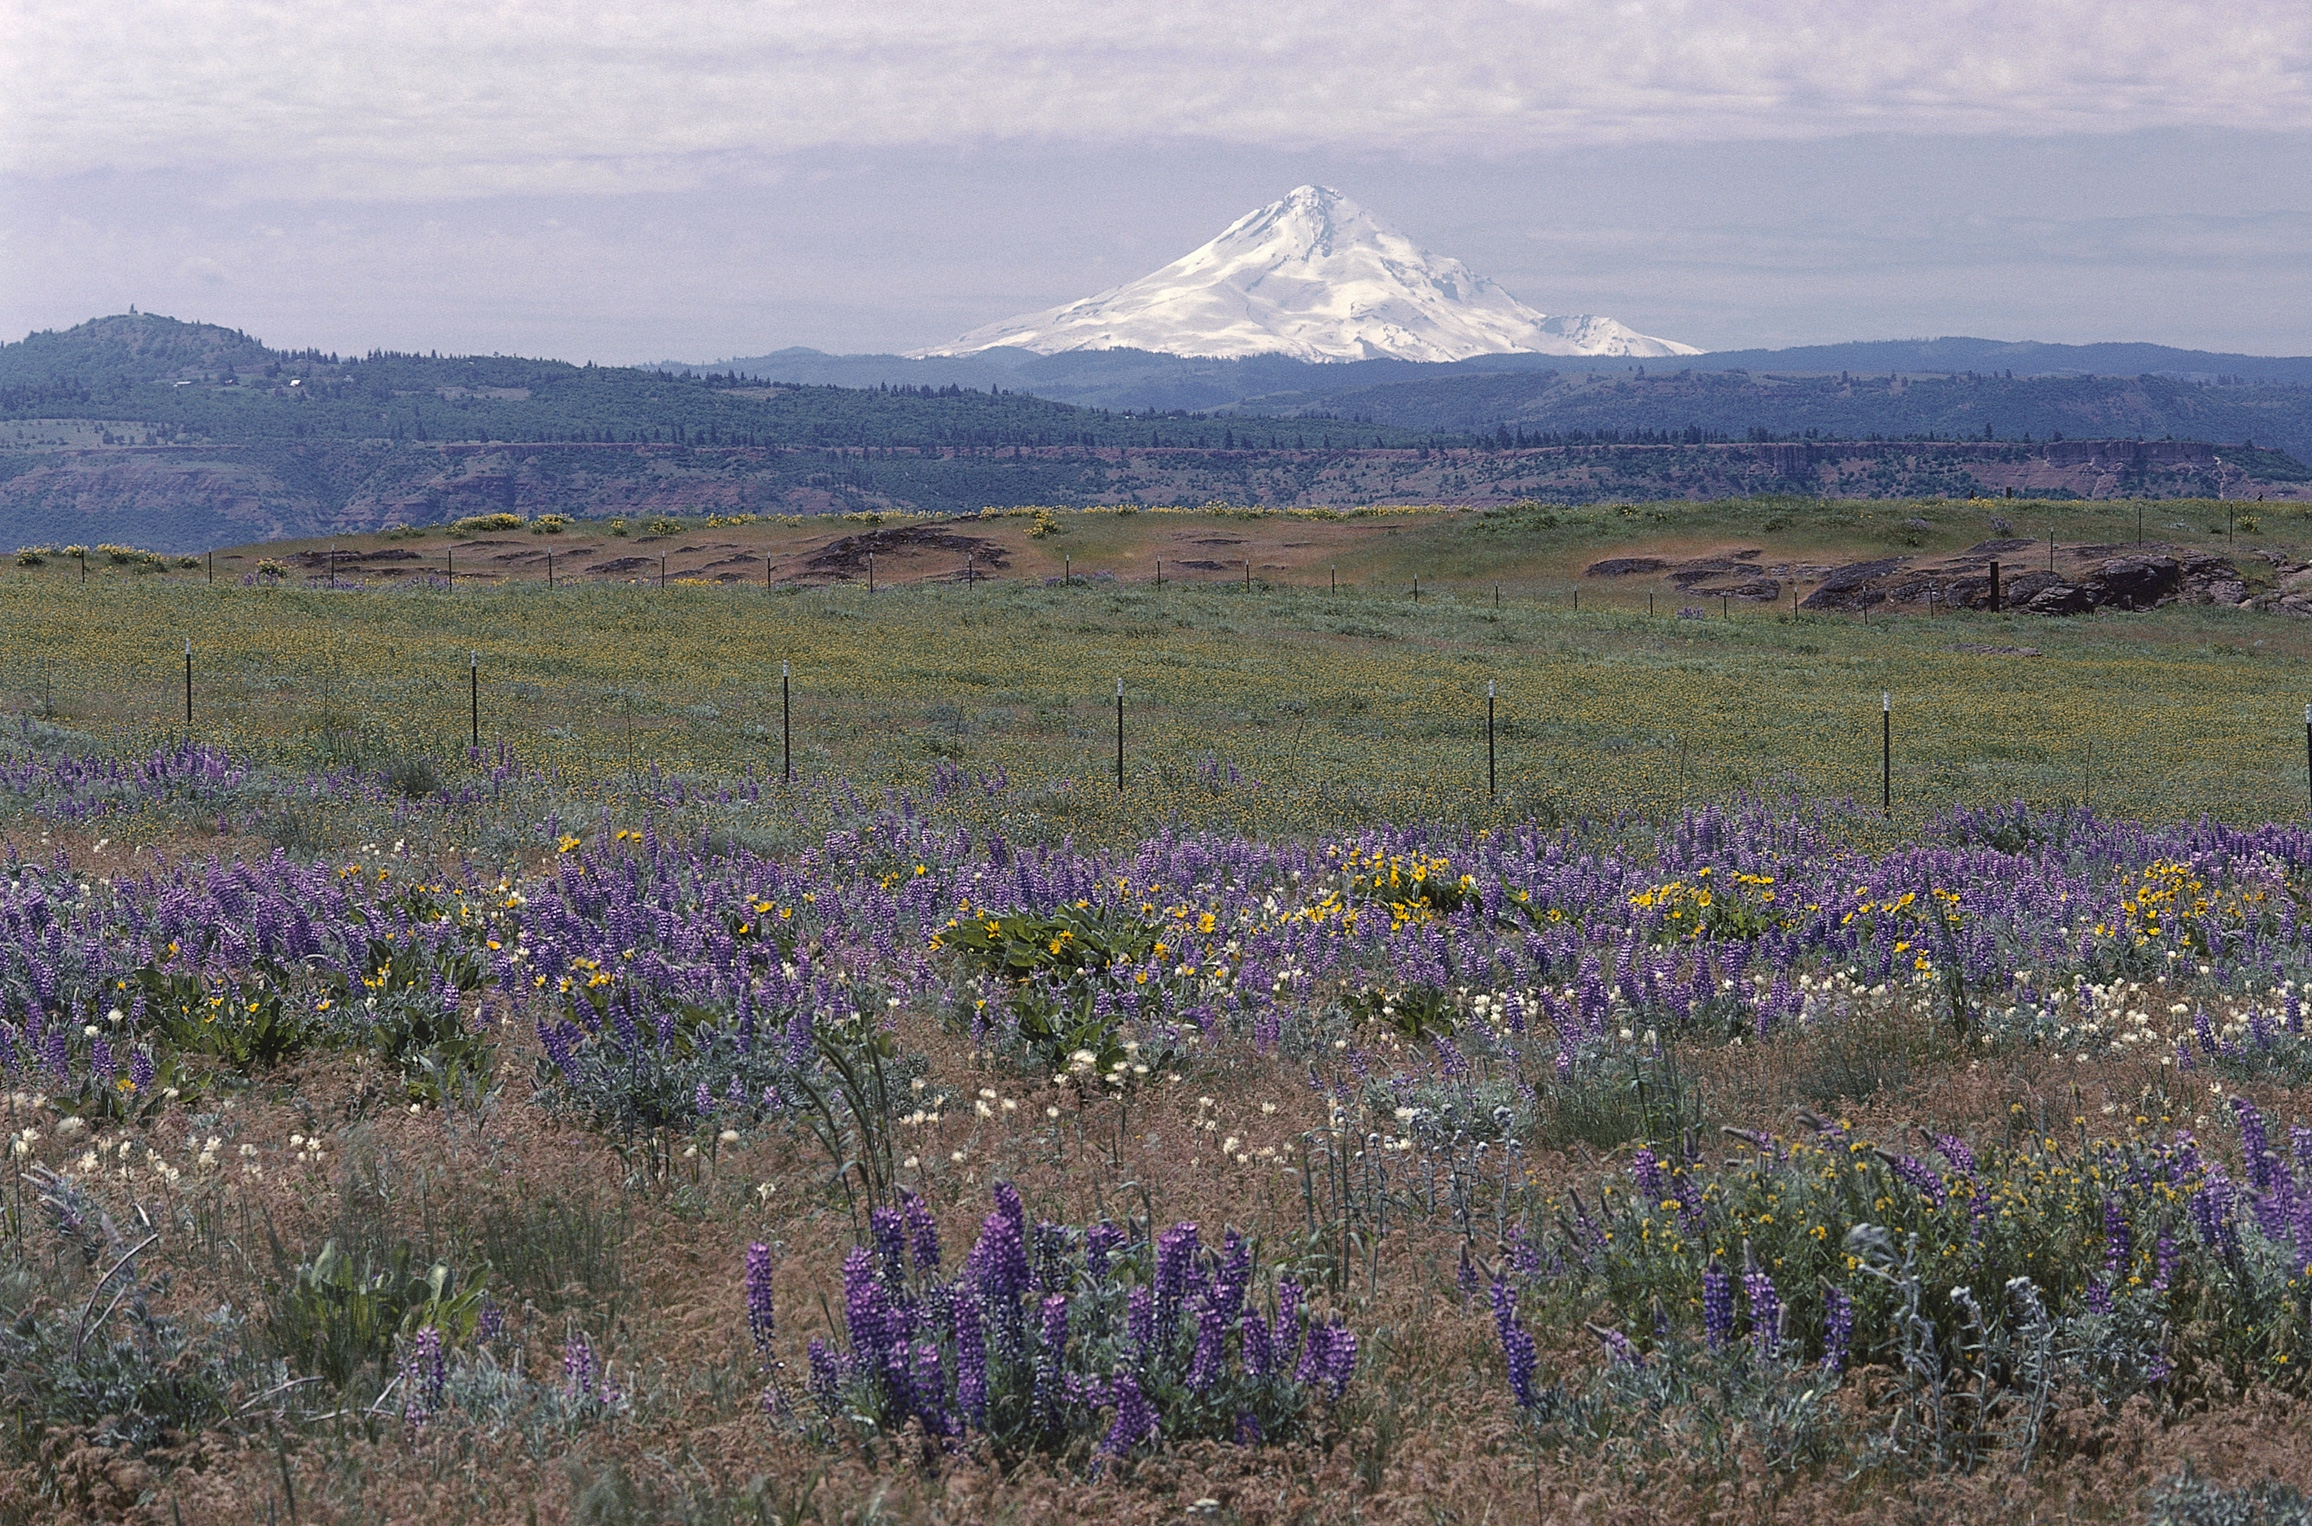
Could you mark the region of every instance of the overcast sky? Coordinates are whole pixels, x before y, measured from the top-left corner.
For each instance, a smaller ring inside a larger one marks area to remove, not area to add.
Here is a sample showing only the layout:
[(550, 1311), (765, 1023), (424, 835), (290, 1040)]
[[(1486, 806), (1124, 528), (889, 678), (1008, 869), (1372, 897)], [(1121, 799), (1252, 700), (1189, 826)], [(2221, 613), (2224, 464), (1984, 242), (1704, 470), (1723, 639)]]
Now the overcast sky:
[(1177, 0), (1141, 7), (1033, 0), (672, 0), (593, 6), (502, 0), (0, 0), (0, 336), (138, 307), (242, 327), (281, 347), (495, 350), (613, 361), (754, 354), (796, 343), (840, 352), (910, 348), (1143, 275), (1301, 182), (1325, 182), (1547, 312), (1602, 312), (1648, 332), (1713, 348), (1945, 334), (2074, 341), (2125, 339), (2259, 353), (2312, 354), (2312, 3), (1908, 0)]

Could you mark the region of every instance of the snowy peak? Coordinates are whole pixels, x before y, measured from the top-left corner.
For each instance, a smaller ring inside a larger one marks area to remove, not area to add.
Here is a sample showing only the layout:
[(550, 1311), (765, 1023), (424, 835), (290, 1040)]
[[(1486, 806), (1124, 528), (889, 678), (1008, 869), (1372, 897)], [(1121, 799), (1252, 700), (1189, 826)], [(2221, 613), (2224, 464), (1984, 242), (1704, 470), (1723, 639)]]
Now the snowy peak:
[(1211, 242), (1146, 277), (1079, 301), (976, 329), (947, 346), (914, 352), (917, 356), (955, 355), (1004, 346), (1041, 352), (1130, 348), (1187, 356), (1227, 358), (1276, 353), (1312, 361), (1388, 358), (1435, 362), (1511, 352), (1651, 358), (1701, 353), (1692, 347), (1642, 335), (1607, 317), (1544, 315), (1457, 260), (1429, 252), (1337, 190), (1308, 184), (1238, 220)]

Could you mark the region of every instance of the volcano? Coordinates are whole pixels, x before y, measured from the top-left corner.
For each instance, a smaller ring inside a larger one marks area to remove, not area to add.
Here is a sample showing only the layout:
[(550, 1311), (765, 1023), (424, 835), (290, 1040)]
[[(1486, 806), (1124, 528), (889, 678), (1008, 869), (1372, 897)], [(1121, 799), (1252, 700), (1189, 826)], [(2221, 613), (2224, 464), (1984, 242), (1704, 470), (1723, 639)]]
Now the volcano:
[(1606, 316), (1543, 314), (1453, 258), (1433, 254), (1335, 189), (1306, 185), (1240, 219), (1212, 241), (1146, 277), (1081, 300), (974, 329), (949, 345), (911, 352), (921, 358), (1012, 347), (1045, 354), (1085, 350), (1130, 349), (1193, 357), (1288, 356), (1312, 362), (1387, 358), (1440, 363), (1500, 353), (1649, 358), (1700, 354), (1694, 347), (1641, 334)]

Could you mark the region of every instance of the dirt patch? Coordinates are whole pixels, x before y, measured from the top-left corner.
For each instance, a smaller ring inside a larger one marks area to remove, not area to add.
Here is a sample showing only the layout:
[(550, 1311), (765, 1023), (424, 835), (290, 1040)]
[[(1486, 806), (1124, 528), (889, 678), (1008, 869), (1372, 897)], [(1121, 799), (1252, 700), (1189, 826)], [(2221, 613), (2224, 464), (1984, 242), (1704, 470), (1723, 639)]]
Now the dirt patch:
[(1585, 576), (1610, 578), (1658, 573), (1667, 569), (1670, 564), (1665, 559), (1650, 557), (1614, 557), (1595, 562), (1585, 569)]
[(806, 573), (828, 576), (865, 577), (867, 556), (898, 552), (937, 551), (967, 555), (976, 563), (995, 570), (1008, 566), (1009, 554), (1000, 544), (982, 537), (962, 534), (940, 523), (879, 529), (837, 539), (808, 556), (801, 565)]
[(585, 570), (591, 573), (605, 575), (619, 575), (647, 569), (655, 570), (661, 565), (655, 558), (625, 557), (594, 565)]

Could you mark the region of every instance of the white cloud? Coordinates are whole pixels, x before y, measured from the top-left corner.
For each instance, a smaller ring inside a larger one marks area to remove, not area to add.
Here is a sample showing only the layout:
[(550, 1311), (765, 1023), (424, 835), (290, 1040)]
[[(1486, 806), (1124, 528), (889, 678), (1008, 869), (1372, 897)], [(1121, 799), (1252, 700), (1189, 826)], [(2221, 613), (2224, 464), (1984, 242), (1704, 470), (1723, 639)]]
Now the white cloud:
[(39, 177), (172, 168), (208, 178), (217, 192), (422, 196), (655, 188), (706, 182), (833, 146), (948, 146), (1027, 140), (1109, 146), (1183, 137), (1230, 145), (1507, 157), (1601, 143), (1826, 137), (1863, 132), (2041, 135), (2198, 125), (2285, 131), (2312, 129), (2312, 9), (2298, 0), (1716, 0), (1174, 0), (1155, 6), (1092, 5), (1085, 0), (677, 1), (587, 7), (516, 0), (318, 3), (296, 0), (0, 0), (0, 172)]

